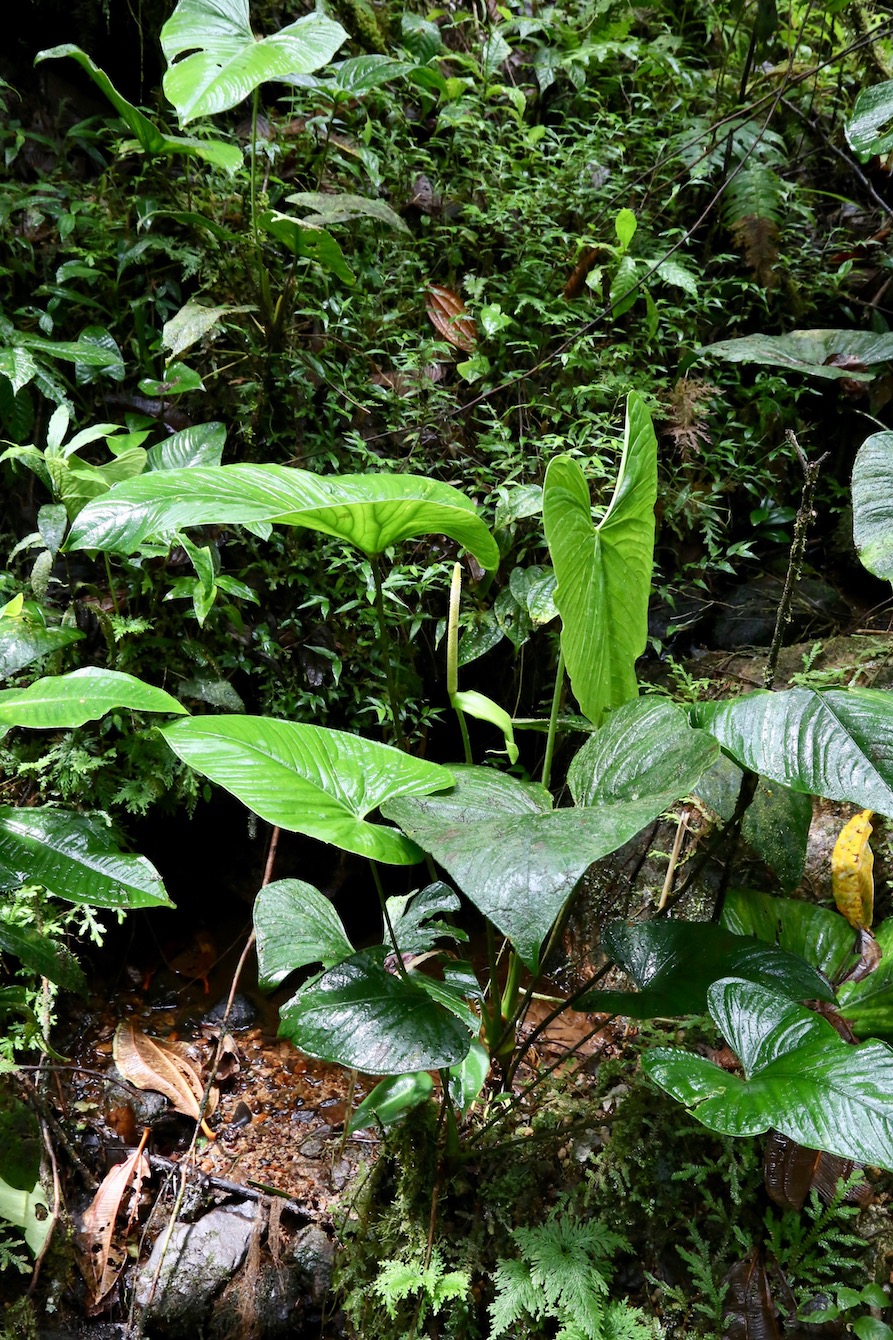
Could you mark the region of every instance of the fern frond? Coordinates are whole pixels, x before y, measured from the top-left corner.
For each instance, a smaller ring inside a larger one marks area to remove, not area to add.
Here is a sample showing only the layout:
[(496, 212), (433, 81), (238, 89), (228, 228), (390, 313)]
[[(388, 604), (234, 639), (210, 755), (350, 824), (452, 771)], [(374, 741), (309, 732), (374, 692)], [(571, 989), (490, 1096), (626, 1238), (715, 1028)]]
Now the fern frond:
[(775, 265), (778, 259), (778, 224), (784, 199), (784, 184), (772, 168), (763, 163), (751, 161), (730, 180), (724, 197), (723, 216), (741, 253), (757, 279), (767, 289), (771, 288), (775, 280)]

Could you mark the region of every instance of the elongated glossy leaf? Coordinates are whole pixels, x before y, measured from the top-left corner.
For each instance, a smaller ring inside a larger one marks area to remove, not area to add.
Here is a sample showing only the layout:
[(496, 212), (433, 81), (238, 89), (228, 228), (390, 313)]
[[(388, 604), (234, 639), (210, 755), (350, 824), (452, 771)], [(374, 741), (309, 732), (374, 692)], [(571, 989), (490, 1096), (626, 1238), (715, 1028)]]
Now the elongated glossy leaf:
[(485, 768), (454, 767), (456, 786), (443, 796), (403, 797), (381, 807), (385, 816), (395, 821), (444, 868), (467, 896), (508, 937), (526, 964), (536, 970), (543, 940), (589, 864), (629, 840), (677, 798), (675, 793), (551, 812), (549, 796), (540, 789)]
[(632, 992), (609, 990), (590, 992), (575, 1004), (580, 1009), (619, 1014), (633, 1018), (671, 1017), (706, 1012), (708, 988), (717, 980), (731, 976), (742, 977), (776, 989), (792, 1000), (819, 999), (832, 1001), (835, 996), (828, 981), (813, 968), (794, 955), (750, 937), (739, 936), (711, 923), (661, 921), (629, 925), (620, 921), (607, 926), (602, 938), (603, 950), (631, 976), (639, 990)]
[(734, 889), (727, 894), (722, 915), (722, 925), (738, 935), (753, 936), (770, 944), (775, 944), (809, 963), (830, 979), (837, 979), (855, 960), (853, 932), (837, 912), (798, 899), (780, 898), (756, 890)]
[(882, 951), (882, 958), (875, 970), (859, 981), (843, 982), (838, 989), (841, 1013), (859, 1038), (877, 1037), (889, 1042), (893, 1041), (893, 919), (887, 919), (876, 930), (876, 940)]
[(846, 1043), (826, 1020), (774, 991), (734, 977), (715, 983), (708, 992), (710, 1013), (742, 1063), (745, 1078), (726, 1071), (702, 1057), (674, 1049), (655, 1049), (642, 1056), (644, 1070), (709, 1129), (728, 1135), (755, 1136), (773, 1128), (802, 1145), (893, 1171), (893, 1049), (873, 1040), (856, 1046)]
[(462, 1115), (466, 1115), (482, 1091), (490, 1070), (490, 1055), (480, 1041), (474, 1039), (469, 1053), (460, 1064), (451, 1068), (449, 1074), (449, 1093), (453, 1104)]
[(85, 667), (65, 675), (42, 678), (25, 689), (0, 690), (0, 725), (26, 727), (34, 729), (56, 729), (80, 726), (89, 721), (98, 719), (111, 710), (122, 707), (141, 711), (183, 714), (188, 710), (181, 703), (166, 692), (125, 673), (93, 667)]
[(130, 909), (155, 906), (172, 906), (158, 873), (145, 857), (122, 853), (101, 818), (62, 810), (2, 807), (0, 811), (0, 888), (9, 889), (25, 883), (38, 883), (57, 896), (72, 902), (110, 908)]
[(759, 692), (726, 702), (697, 704), (692, 710), (692, 720), (712, 733), (739, 764), (800, 792), (853, 803), (893, 816), (893, 693), (867, 689), (817, 691), (803, 687), (775, 693)]
[(628, 702), (612, 713), (603, 727), (589, 738), (572, 761), (568, 774), (569, 786), (576, 805), (591, 806), (606, 802), (637, 800), (643, 796), (673, 793), (676, 799), (688, 794), (719, 757), (719, 747), (707, 731), (691, 729), (686, 712), (667, 700), (651, 697)]
[(283, 879), (264, 886), (258, 893), (254, 907), (254, 925), (256, 936), (260, 987), (271, 990), (293, 971), (311, 964), (322, 963), (325, 968), (332, 967), (355, 952), (341, 921), (330, 900), (309, 883), (296, 879)]
[(388, 1075), (447, 1067), (461, 1061), (471, 1046), (471, 1034), (453, 1013), (435, 1002), (417, 982), (415, 973), (406, 978), (386, 971), (381, 960), (385, 951), (381, 947), (377, 958), (372, 951), (356, 955), (329, 971), (282, 1006), (279, 1033), (309, 1055), (373, 1074)]
[(37, 53), (35, 63), (50, 59), (70, 57), (77, 61), (112, 104), (142, 149), (151, 156), (168, 156), (176, 154), (199, 157), (233, 174), (242, 165), (242, 151), (238, 145), (192, 138), (171, 136), (163, 132), (141, 112), (119, 93), (103, 70), (95, 64), (89, 56), (77, 46), (66, 44)]
[(757, 334), (715, 343), (700, 349), (700, 354), (733, 362), (747, 362), (788, 369), (825, 379), (847, 378), (858, 381), (869, 381), (874, 374), (866, 370), (871, 366), (893, 360), (893, 335), (858, 330), (795, 330), (784, 336)]
[(47, 627), (40, 623), (24, 617), (18, 618), (0, 618), (0, 680), (7, 677), (44, 656), (84, 637), (83, 631), (71, 627)]
[(169, 349), (172, 358), (177, 358), (193, 345), (210, 333), (225, 317), (254, 310), (251, 306), (220, 305), (211, 306), (189, 299), (164, 325), (162, 331), (162, 343)]
[(613, 499), (600, 524), (593, 525), (588, 484), (578, 463), (568, 455), (552, 459), (547, 469), (543, 498), (544, 526), (557, 582), (555, 600), (562, 618), (561, 642), (573, 691), (584, 714), (597, 725), (605, 711), (638, 696), (635, 662), (645, 649), (654, 539), (654, 509), (657, 487), (656, 440), (649, 413), (637, 394), (628, 396), (623, 452)]
[(893, 81), (887, 80), (864, 89), (857, 97), (852, 116), (845, 124), (845, 133), (850, 146), (863, 162), (875, 155), (885, 155), (893, 145)]
[(403, 540), (427, 534), (445, 534), (470, 551), (482, 566), (491, 570), (499, 564), (499, 549), (470, 500), (450, 485), (422, 477), (384, 473), (324, 478), (307, 471), (272, 465), (229, 465), (216, 468), (196, 467), (188, 470), (157, 472), (119, 486), (103, 498), (85, 508), (74, 524), (68, 546), (73, 549), (112, 549), (132, 553), (146, 537), (206, 524), (278, 523), (303, 526), (343, 539), (372, 556)]
[(174, 752), (197, 771), (236, 795), (244, 804), (272, 824), (329, 842), (341, 848), (391, 864), (413, 864), (422, 858), (418, 847), (396, 830), (368, 822), (364, 816), (396, 796), (425, 793), (450, 786), (453, 779), (448, 769), (413, 758), (398, 749), (343, 732), (268, 718), (243, 716), (192, 718), (166, 727), (162, 732)]
[(106, 349), (88, 340), (68, 341), (54, 341), (35, 335), (17, 332), (15, 338), (17, 344), (37, 353), (90, 367), (107, 369), (119, 367), (120, 362), (120, 351)]
[(882, 432), (870, 436), (862, 445), (857, 454), (853, 469), (852, 485), (854, 541), (861, 560), (865, 567), (876, 576), (893, 581), (893, 432)]
[(305, 223), (278, 211), (267, 210), (258, 215), (258, 225), (290, 250), (295, 256), (313, 260), (348, 284), (354, 284), (356, 276), (347, 263), (339, 243), (330, 233), (323, 228)]
[(74, 955), (59, 941), (42, 934), (32, 927), (16, 926), (0, 919), (0, 953), (13, 954), (25, 968), (70, 991), (86, 994), (87, 984), (83, 971)]
[(222, 423), (210, 422), (181, 430), (150, 449), (148, 453), (148, 470), (168, 470), (206, 466), (220, 466), (227, 431)]
[(295, 21), (265, 39), (255, 37), (250, 24), (248, 0), (180, 0), (161, 32), (161, 45), (170, 67), (162, 80), (165, 94), (175, 106), (181, 124), (236, 106), (263, 82), (291, 74), (308, 74), (328, 63), (348, 36), (341, 26), (317, 13)]
[(400, 1075), (383, 1080), (371, 1091), (357, 1108), (350, 1119), (348, 1133), (352, 1134), (373, 1125), (384, 1127), (392, 1124), (431, 1096), (434, 1086), (433, 1078), (426, 1070), (417, 1073)]

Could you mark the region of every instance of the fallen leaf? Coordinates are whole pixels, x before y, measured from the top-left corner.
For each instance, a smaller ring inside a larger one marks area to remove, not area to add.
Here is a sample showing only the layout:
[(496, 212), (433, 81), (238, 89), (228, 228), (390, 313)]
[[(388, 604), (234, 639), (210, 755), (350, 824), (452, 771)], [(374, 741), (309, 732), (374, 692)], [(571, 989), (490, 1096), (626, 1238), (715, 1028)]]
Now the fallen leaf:
[(726, 1317), (723, 1335), (725, 1340), (781, 1340), (782, 1332), (779, 1325), (764, 1262), (759, 1252), (754, 1252), (748, 1259), (735, 1263), (726, 1276), (728, 1291), (725, 1302)]
[[(783, 1208), (798, 1211), (802, 1209), (812, 1190), (816, 1191), (823, 1203), (828, 1204), (837, 1193), (838, 1183), (849, 1178), (861, 1165), (851, 1160), (824, 1152), (808, 1149), (776, 1131), (772, 1131), (768, 1137), (764, 1158), (764, 1180), (767, 1193), (772, 1200)], [(871, 1198), (871, 1189), (864, 1180), (855, 1185), (846, 1197), (848, 1203), (866, 1204)]]
[(831, 860), (833, 896), (839, 911), (856, 930), (870, 928), (873, 916), (873, 855), (869, 842), (872, 831), (871, 823), (872, 811), (864, 809), (846, 824), (836, 841)]
[[(143, 1179), (150, 1175), (150, 1164), (142, 1152), (149, 1132), (146, 1128), (139, 1146), (124, 1162), (113, 1167), (103, 1180), (90, 1205), (83, 1214), (77, 1240), (78, 1263), (89, 1290), (87, 1310), (93, 1313), (114, 1287), (126, 1259), (123, 1243), (135, 1218)], [(128, 1221), (120, 1243), (113, 1243), (115, 1224), (125, 1196), (129, 1191), (130, 1197)]]
[[(151, 1089), (161, 1093), (168, 1099), (176, 1110), (198, 1121), (204, 1089), (199, 1068), (190, 1058), (186, 1044), (166, 1042), (149, 1037), (128, 1020), (119, 1024), (114, 1037), (113, 1054), (117, 1066), (123, 1077), (139, 1089)], [(216, 1105), (217, 1094), (212, 1087), (205, 1115), (210, 1115)], [(214, 1137), (202, 1123), (208, 1138)]]
[(460, 297), (449, 289), (431, 285), (426, 292), (426, 309), (430, 320), (440, 334), (453, 345), (466, 352), (473, 352), (478, 338), (476, 327)]

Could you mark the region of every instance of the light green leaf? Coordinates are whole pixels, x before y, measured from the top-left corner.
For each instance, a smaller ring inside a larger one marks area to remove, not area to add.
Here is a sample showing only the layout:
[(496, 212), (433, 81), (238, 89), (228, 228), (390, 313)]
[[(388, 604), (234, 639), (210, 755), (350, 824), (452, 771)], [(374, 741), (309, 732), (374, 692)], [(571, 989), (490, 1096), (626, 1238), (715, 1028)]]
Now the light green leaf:
[(668, 284), (682, 290), (697, 300), (698, 294), (698, 286), (696, 276), (684, 265), (673, 257), (659, 263), (656, 272), (659, 279)]
[(605, 726), (591, 736), (573, 759), (568, 772), (568, 784), (576, 805), (590, 806), (619, 801), (631, 801), (658, 794), (672, 795), (674, 800), (689, 794), (719, 755), (718, 745), (706, 731), (693, 730), (683, 709), (666, 700), (651, 697), (632, 701), (613, 712)]
[(7, 890), (26, 883), (39, 884), (55, 895), (68, 901), (103, 907), (131, 909), (154, 906), (172, 906), (158, 873), (145, 857), (123, 853), (101, 818), (60, 810), (1, 806), (0, 811), (0, 887)]
[(46, 1240), (52, 1221), (51, 1211), (40, 1183), (36, 1182), (30, 1190), (20, 1190), (10, 1186), (0, 1178), (0, 1221), (4, 1221), (21, 1230), (25, 1241), (35, 1256), (39, 1254)]
[(634, 212), (628, 208), (622, 208), (615, 218), (615, 233), (621, 248), (625, 251), (629, 246), (637, 230), (637, 221)]
[(893, 581), (893, 432), (881, 432), (872, 435), (863, 443), (856, 456), (852, 480), (853, 518), (853, 534), (856, 547), (863, 565), (873, 574), (886, 580)]
[(38, 371), (37, 365), (33, 357), (20, 345), (14, 345), (0, 349), (0, 374), (8, 378), (15, 396), (22, 389), (34, 378)]
[(857, 97), (852, 116), (845, 124), (845, 133), (850, 146), (863, 162), (876, 155), (886, 155), (893, 146), (893, 81), (888, 80), (865, 88)]
[(474, 690), (458, 692), (452, 695), (452, 706), (476, 719), (487, 722), (497, 727), (504, 736), (507, 755), (511, 764), (517, 763), (519, 751), (515, 743), (511, 718), (505, 710), (488, 697)]
[(462, 1116), (466, 1115), (479, 1096), (488, 1077), (490, 1068), (490, 1058), (486, 1049), (479, 1040), (474, 1039), (469, 1053), (461, 1063), (449, 1069), (449, 1092), (452, 1103)]
[(248, 0), (180, 0), (161, 32), (161, 43), (169, 68), (163, 79), (164, 92), (176, 108), (181, 126), (203, 115), (212, 115), (236, 106), (262, 83), (292, 74), (307, 74), (327, 64), (348, 36), (341, 26), (317, 13), (295, 21), (267, 38), (256, 39), (250, 24)]
[(178, 756), (206, 777), (233, 793), (247, 806), (273, 825), (302, 833), (370, 858), (393, 864), (413, 864), (422, 858), (418, 848), (398, 831), (365, 821), (365, 816), (393, 797), (425, 793), (452, 785), (452, 774), (447, 769), (413, 758), (395, 748), (340, 731), (260, 717), (242, 716), (222, 718), (191, 718), (164, 728), (161, 733)]
[(254, 310), (252, 306), (219, 305), (215, 306), (202, 304), (190, 299), (180, 309), (177, 313), (164, 324), (162, 331), (162, 344), (170, 350), (170, 358), (177, 358), (211, 331), (227, 316)]
[(638, 696), (634, 662), (645, 650), (654, 538), (654, 509), (657, 487), (656, 439), (647, 408), (635, 393), (628, 398), (623, 452), (612, 502), (599, 525), (593, 525), (588, 485), (579, 464), (567, 455), (554, 458), (548, 466), (544, 488), (543, 511), (545, 531), (557, 580), (555, 599), (562, 617), (561, 642), (573, 691), (584, 714), (598, 726), (605, 711)]
[(719, 342), (699, 349), (701, 355), (737, 362), (754, 363), (791, 370), (826, 379), (845, 378), (856, 381), (870, 381), (875, 374), (866, 370), (870, 367), (893, 360), (893, 333), (879, 335), (869, 331), (827, 330), (795, 330), (784, 336), (757, 334)]
[(307, 1054), (370, 1074), (393, 1075), (447, 1067), (460, 1062), (470, 1049), (471, 1033), (453, 1013), (433, 1000), (418, 983), (419, 973), (403, 977), (387, 971), (381, 961), (385, 949), (356, 954), (299, 992), (282, 1007), (279, 1032)]
[(0, 620), (0, 680), (7, 677), (44, 656), (84, 637), (84, 633), (73, 627), (46, 627), (40, 620), (24, 617)]
[(141, 112), (119, 93), (103, 70), (95, 64), (89, 56), (77, 46), (66, 44), (37, 53), (35, 63), (50, 59), (70, 57), (77, 61), (106, 96), (135, 138), (139, 147), (150, 156), (166, 156), (177, 154), (196, 156), (224, 169), (231, 174), (238, 170), (242, 162), (242, 151), (238, 145), (169, 135), (163, 132)]
[(433, 1092), (434, 1084), (432, 1077), (426, 1070), (414, 1073), (393, 1076), (378, 1083), (356, 1109), (349, 1121), (348, 1135), (373, 1125), (387, 1127), (429, 1098)]
[(402, 218), (382, 200), (341, 192), (326, 193), (322, 192), (302, 192), (288, 195), (285, 202), (295, 205), (303, 213), (300, 222), (305, 225), (323, 228), (333, 224), (350, 221), (362, 217), (371, 217), (397, 230), (409, 233), (409, 228)]
[(424, 477), (383, 473), (322, 477), (307, 471), (272, 465), (229, 465), (155, 472), (116, 488), (111, 494), (84, 509), (72, 529), (66, 548), (134, 550), (147, 538), (197, 525), (269, 522), (304, 526), (352, 543), (370, 556), (404, 540), (431, 533), (447, 535), (472, 553), (486, 570), (499, 566), (498, 547), (469, 499), (450, 485)]
[(38, 680), (25, 689), (11, 689), (0, 691), (0, 724), (35, 729), (58, 729), (76, 727), (97, 719), (116, 708), (128, 708), (133, 710), (182, 714), (188, 710), (171, 695), (126, 673), (92, 667), (85, 667), (62, 676), (53, 676)]
[(167, 470), (220, 465), (226, 437), (226, 428), (222, 423), (213, 422), (191, 426), (175, 433), (149, 450), (147, 464), (149, 470)]
[(703, 1057), (675, 1049), (655, 1049), (645, 1053), (641, 1062), (646, 1072), (709, 1129), (733, 1136), (755, 1136), (774, 1128), (796, 1143), (893, 1171), (893, 1051), (881, 1042), (869, 1041), (856, 1046), (848, 1044), (825, 1019), (774, 991), (734, 977), (715, 983), (707, 992), (711, 1016), (743, 1064), (744, 1078), (724, 1070)]
[(777, 692), (758, 692), (725, 702), (697, 704), (692, 710), (692, 721), (708, 730), (740, 765), (798, 791), (834, 800), (848, 801), (886, 815), (893, 815), (893, 694), (867, 689), (817, 691), (803, 687)]
[(337, 240), (325, 229), (313, 226), (278, 211), (268, 210), (258, 214), (257, 225), (285, 246), (296, 256), (313, 260), (348, 284), (354, 284), (356, 276), (348, 265)]
[(331, 900), (307, 882), (296, 879), (282, 879), (266, 885), (259, 891), (254, 904), (254, 927), (256, 934), (260, 986), (264, 990), (272, 989), (298, 968), (320, 963), (326, 968), (332, 967), (355, 952)]

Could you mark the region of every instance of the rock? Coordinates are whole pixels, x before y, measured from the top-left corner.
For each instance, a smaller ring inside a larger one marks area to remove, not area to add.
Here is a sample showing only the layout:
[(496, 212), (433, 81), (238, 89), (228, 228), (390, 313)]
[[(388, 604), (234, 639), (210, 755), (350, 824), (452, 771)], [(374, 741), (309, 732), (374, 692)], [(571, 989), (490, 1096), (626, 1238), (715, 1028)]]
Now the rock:
[[(236, 993), (227, 1023), (228, 1030), (237, 1030), (249, 1027), (254, 1021), (256, 1017), (256, 1009), (250, 1000), (244, 995), (240, 993)], [(202, 1024), (212, 1026), (221, 1024), (226, 1011), (227, 997), (224, 997), (208, 1010), (202, 1018)]]
[(152, 1281), (162, 1254), (166, 1233), (162, 1232), (156, 1241), (150, 1258), (137, 1277), (135, 1297), (154, 1333), (175, 1337), (191, 1337), (201, 1330), (210, 1311), (215, 1296), (243, 1263), (252, 1236), (255, 1207), (251, 1202), (236, 1206), (214, 1209), (191, 1224), (178, 1223), (174, 1228), (164, 1256), (157, 1285), (152, 1296)]
[(334, 1245), (320, 1225), (311, 1223), (298, 1230), (293, 1241), (291, 1256), (292, 1261), (302, 1279), (304, 1289), (314, 1303), (321, 1305), (331, 1288), (334, 1264)]

